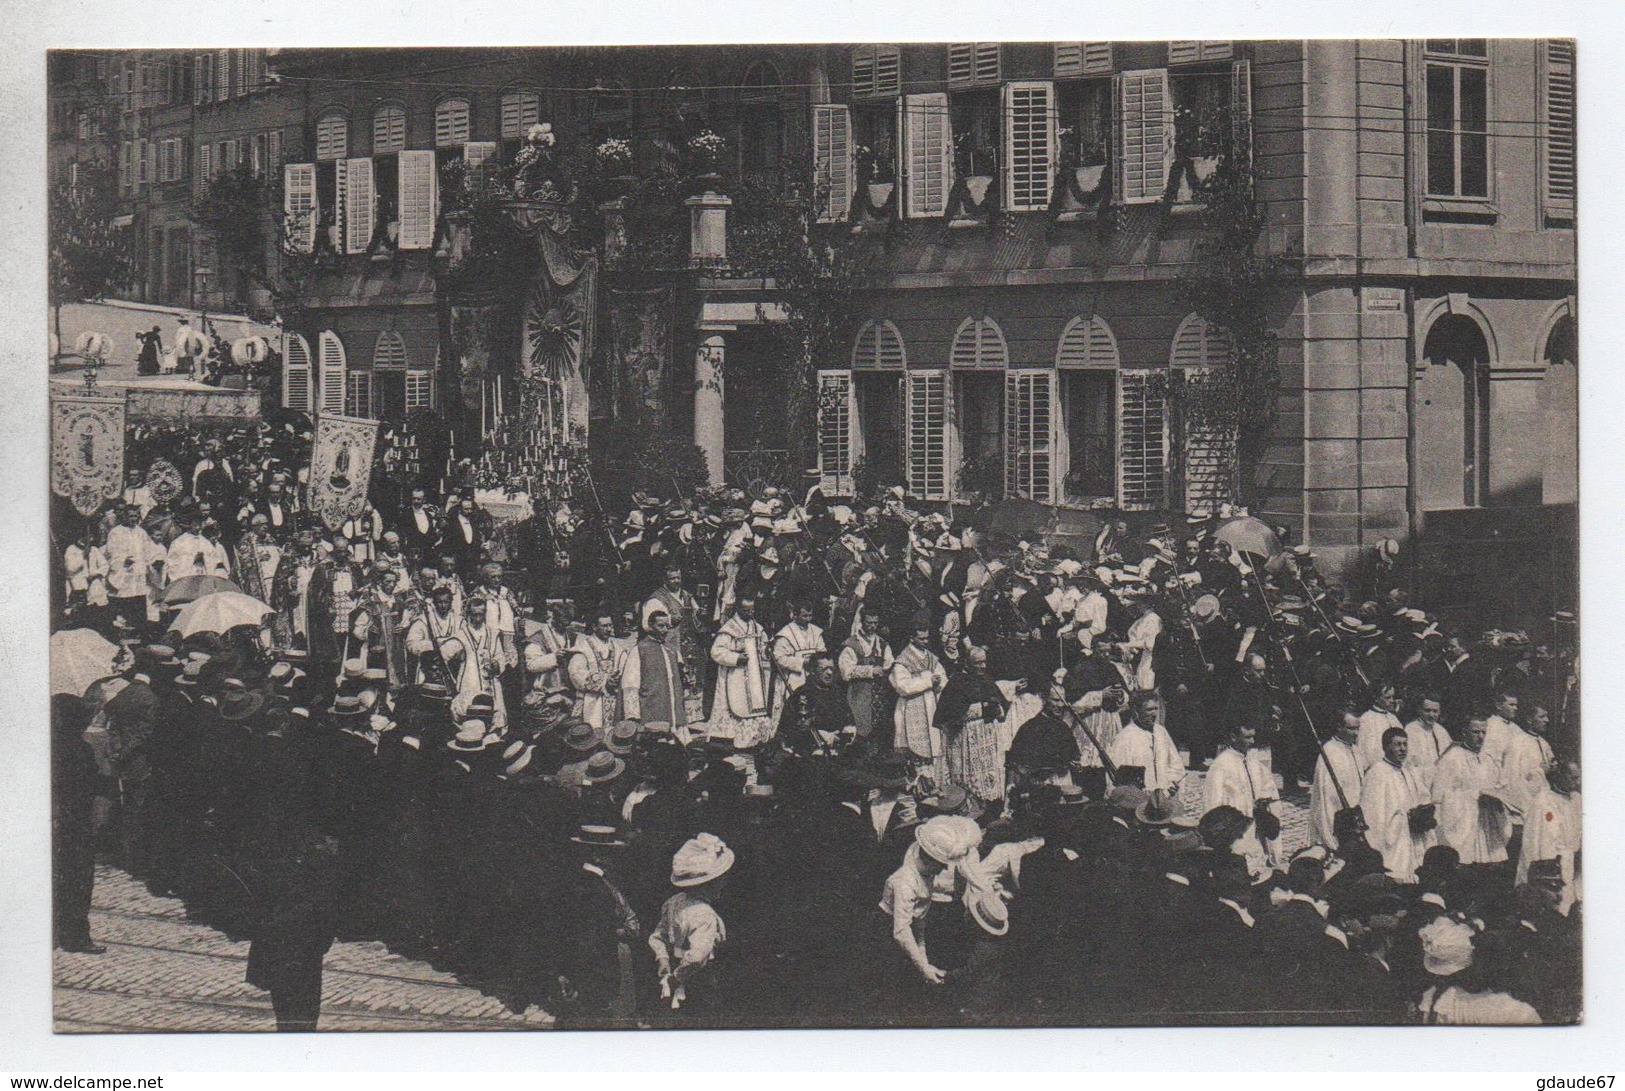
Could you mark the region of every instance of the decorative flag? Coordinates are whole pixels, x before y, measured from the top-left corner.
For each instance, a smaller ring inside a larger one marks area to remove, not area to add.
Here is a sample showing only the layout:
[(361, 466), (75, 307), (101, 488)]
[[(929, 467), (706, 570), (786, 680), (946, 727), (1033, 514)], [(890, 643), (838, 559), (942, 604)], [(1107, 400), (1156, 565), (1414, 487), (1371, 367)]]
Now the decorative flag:
[(310, 472), (310, 505), (329, 530), (337, 531), (346, 520), (359, 516), (365, 510), (377, 436), (378, 421), (323, 414), (317, 420)]
[(51, 396), (52, 448), (51, 487), (55, 494), (69, 500), (82, 516), (90, 517), (108, 500), (121, 496), (124, 479), (126, 403), (124, 395), (59, 394)]

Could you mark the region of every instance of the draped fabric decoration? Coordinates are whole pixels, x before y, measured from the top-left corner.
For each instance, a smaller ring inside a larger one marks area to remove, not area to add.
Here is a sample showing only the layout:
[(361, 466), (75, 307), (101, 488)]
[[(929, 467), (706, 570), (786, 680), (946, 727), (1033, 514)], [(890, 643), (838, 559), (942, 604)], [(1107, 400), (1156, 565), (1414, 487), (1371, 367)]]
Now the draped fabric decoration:
[(108, 500), (120, 496), (124, 479), (126, 402), (124, 396), (53, 395), (51, 399), (51, 433), (52, 443), (51, 486), (53, 493), (70, 501), (78, 513), (89, 518)]
[(377, 436), (378, 421), (332, 415), (318, 417), (310, 470), (310, 504), (329, 530), (336, 531), (346, 520), (357, 517), (365, 510)]
[(527, 295), (523, 319), (523, 355), (521, 363), (528, 390), (536, 400), (547, 433), (557, 441), (575, 445), (586, 443), (588, 424), (587, 376), (596, 322), (597, 256), (581, 257), (572, 252), (563, 234), (569, 230), (569, 215), (561, 209), (526, 205), (526, 223), (537, 231), (543, 262)]
[(610, 349), (602, 390), (614, 418), (636, 420), (659, 427), (666, 422), (666, 382), (671, 366), (674, 289), (666, 286), (648, 290), (611, 290), (610, 295)]

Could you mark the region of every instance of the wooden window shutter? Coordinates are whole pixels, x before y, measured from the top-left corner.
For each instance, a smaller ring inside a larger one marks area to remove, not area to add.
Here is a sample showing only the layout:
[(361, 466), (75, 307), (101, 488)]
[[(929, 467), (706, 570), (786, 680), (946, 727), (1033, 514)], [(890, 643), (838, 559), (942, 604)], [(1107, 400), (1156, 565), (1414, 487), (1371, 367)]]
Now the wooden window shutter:
[(540, 114), (540, 104), (539, 95), (534, 92), (511, 92), (504, 95), (501, 100), (501, 137), (505, 140), (513, 140), (522, 139), (528, 127), (539, 122)]
[(498, 142), (492, 141), (471, 141), (463, 145), (463, 153), (466, 164), (472, 169), (478, 167), (489, 159), (495, 158), (498, 150)]
[(406, 116), (404, 108), (395, 104), (386, 104), (379, 107), (374, 114), (373, 125), (372, 154), (376, 156), (402, 151), (406, 145)]
[(232, 49), (215, 50), (214, 78), (215, 102), (221, 102), (228, 100), (231, 94), (231, 66)]
[(854, 397), (851, 372), (846, 370), (821, 370), (818, 376), (817, 426), (820, 487), (829, 495), (846, 495), (852, 492)]
[(315, 412), (312, 397), (312, 364), (308, 345), (303, 337), (295, 333), (285, 333), (283, 339), (283, 404), (285, 408), (308, 413)]
[(1055, 366), (1062, 369), (1081, 368), (1114, 369), (1119, 365), (1118, 351), (1114, 336), (1105, 321), (1098, 316), (1088, 319), (1079, 316), (1071, 320), (1063, 332), (1058, 344)]
[(135, 167), (136, 171), (135, 182), (137, 186), (144, 185), (148, 183), (148, 141), (144, 138), (138, 138), (136, 142), (135, 159)]
[(1112, 67), (1112, 47), (1109, 41), (1061, 42), (1054, 45), (1053, 75), (1057, 78), (1062, 78), (1109, 74)]
[(1177, 40), (1169, 42), (1168, 50), (1168, 62), (1170, 66), (1176, 65), (1208, 62), (1231, 59), (1234, 53), (1234, 42), (1229, 40)]
[(1250, 60), (1243, 59), (1232, 62), (1231, 69), (1230, 120), (1230, 148), (1233, 164), (1244, 170), (1250, 170), (1252, 163), (1252, 105)]
[(316, 151), (315, 158), (320, 161), (337, 160), (345, 158), (348, 150), (348, 120), (343, 114), (328, 114), (318, 120), (316, 128)]
[(404, 408), (409, 413), (419, 410), (429, 410), (433, 408), (433, 390), (432, 373), (425, 369), (415, 369), (406, 371), (405, 380)]
[(373, 160), (369, 158), (351, 158), (339, 164), (343, 181), (340, 190), (343, 215), (344, 251), (349, 254), (363, 254), (370, 244), (374, 233), (376, 214), (376, 195), (373, 170)]
[(877, 96), (886, 97), (896, 96), (901, 91), (900, 66), (900, 52), (897, 46), (883, 45), (876, 46), (874, 54), (875, 60), (874, 92)]
[(344, 414), (351, 417), (362, 418), (370, 418), (374, 417), (373, 396), (373, 374), (366, 370), (351, 370), (346, 373), (345, 405)]
[(432, 246), (438, 214), (438, 176), (435, 151), (429, 150), (411, 150), (399, 152), (397, 169), (398, 183), (397, 188), (400, 223), (397, 244), (401, 250), (426, 249)]
[(955, 367), (1004, 370), (1008, 367), (1008, 348), (1002, 331), (996, 322), (989, 317), (964, 319), (956, 333), (950, 351), (950, 366)]
[(1005, 414), (1005, 479), (1007, 496), (1022, 496), (1040, 503), (1053, 503), (1055, 373), (1046, 369), (1022, 369), (1009, 372), (1006, 377)]
[(470, 109), (467, 100), (456, 98), (445, 100), (438, 104), (435, 111), (435, 142), (437, 147), (448, 147), (466, 144), (470, 138)]
[(1170, 356), (1171, 365), (1178, 368), (1217, 366), (1225, 363), (1228, 345), (1224, 333), (1207, 320), (1196, 314), (1190, 314), (1182, 321), (1173, 338)]
[(132, 188), (134, 179), (133, 166), (133, 147), (130, 141), (123, 141), (120, 145), (120, 188), (127, 190)]
[(346, 362), (344, 346), (337, 334), (330, 330), (323, 330), (319, 335), (318, 340), (320, 377), (319, 382), (320, 403), (319, 410), (323, 415), (343, 415), (346, 407)]
[(374, 371), (389, 370), (405, 370), (407, 366), (407, 356), (405, 344), (400, 334), (392, 330), (384, 330), (379, 333), (375, 346), (372, 365)]
[[(287, 237), (293, 248), (300, 252), (310, 252), (314, 246), (318, 227), (316, 173), (314, 164), (289, 164), (284, 167), (284, 206)], [(208, 149), (205, 145), (201, 150), (200, 169), (208, 170)]]
[(194, 105), (206, 104), (213, 100), (213, 84), (214, 54), (206, 52), (194, 55)]
[(854, 181), (850, 113), (845, 105), (814, 105), (814, 186), (820, 223), (842, 222), (847, 219), (852, 199)]
[(1576, 208), (1576, 102), (1575, 43), (1570, 40), (1550, 40), (1545, 43), (1543, 169), (1543, 210), (1546, 216), (1560, 220), (1573, 220)]
[[(213, 176), (212, 145), (206, 142), (198, 145), (198, 178), (205, 183)], [(285, 189), (285, 204), (287, 199), (287, 192)]]
[(1051, 82), (1011, 82), (1005, 86), (1005, 204), (1009, 211), (1042, 211), (1048, 207), (1054, 171), (1055, 121), (1053, 105), (1054, 91)]
[(971, 86), (999, 82), (1002, 77), (1001, 44), (995, 43), (958, 43), (947, 45), (947, 61), (948, 81), (950, 87)]
[(949, 374), (943, 370), (911, 371), (906, 376), (906, 393), (907, 476), (909, 492), (920, 499), (945, 500), (948, 496)]
[(1167, 184), (1174, 148), (1173, 112), (1166, 69), (1128, 71), (1117, 77), (1114, 86), (1114, 112), (1118, 137), (1117, 154), (1114, 160), (1114, 192), (1123, 204), (1152, 203), (1162, 199)]
[(1166, 501), (1166, 473), (1167, 453), (1166, 402), (1161, 389), (1166, 373), (1153, 370), (1119, 370), (1118, 377), (1118, 445), (1117, 486), (1119, 506), (1125, 510), (1150, 510), (1162, 507)]
[(875, 66), (876, 62), (876, 46), (859, 46), (853, 49), (851, 60), (851, 92), (854, 97), (873, 96), (876, 92)]
[(952, 179), (952, 145), (948, 96), (944, 93), (908, 95), (903, 98), (901, 135), (904, 152), (905, 198), (905, 215), (909, 218), (939, 217), (944, 213)]
[(861, 327), (855, 342), (852, 357), (852, 368), (863, 370), (883, 369), (888, 370), (900, 370), (906, 367), (906, 353), (904, 343), (895, 325), (889, 320), (870, 320)]

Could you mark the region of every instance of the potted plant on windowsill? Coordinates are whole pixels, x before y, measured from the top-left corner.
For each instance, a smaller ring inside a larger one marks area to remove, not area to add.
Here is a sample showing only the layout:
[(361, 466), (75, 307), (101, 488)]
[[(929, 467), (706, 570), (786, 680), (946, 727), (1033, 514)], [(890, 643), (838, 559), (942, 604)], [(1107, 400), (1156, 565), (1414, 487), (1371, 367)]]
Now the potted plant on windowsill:
[(694, 182), (705, 192), (716, 192), (724, 181), (720, 171), (721, 163), (727, 147), (726, 141), (712, 130), (706, 129), (688, 139), (687, 145)]
[(633, 172), (633, 152), (631, 142), (625, 139), (611, 137), (604, 140), (594, 150), (594, 164), (599, 175), (604, 179), (607, 191), (606, 197), (610, 199), (629, 196), (638, 185), (639, 179)]

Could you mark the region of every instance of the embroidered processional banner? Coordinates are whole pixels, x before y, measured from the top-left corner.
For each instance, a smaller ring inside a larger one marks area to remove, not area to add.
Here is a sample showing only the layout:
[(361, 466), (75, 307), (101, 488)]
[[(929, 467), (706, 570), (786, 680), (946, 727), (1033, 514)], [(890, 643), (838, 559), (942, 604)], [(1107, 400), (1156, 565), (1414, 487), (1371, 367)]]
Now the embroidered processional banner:
[(632, 420), (658, 427), (666, 423), (666, 385), (671, 366), (674, 289), (667, 286), (648, 290), (611, 290), (610, 295), (610, 342), (603, 394), (616, 420)]
[(310, 505), (330, 531), (337, 531), (346, 520), (357, 517), (365, 510), (376, 442), (378, 422), (374, 420), (322, 415), (317, 420), (310, 470)]
[(50, 396), (52, 449), (51, 486), (55, 494), (68, 500), (81, 515), (90, 517), (107, 501), (121, 495), (124, 480), (126, 400), (123, 395), (62, 394)]

